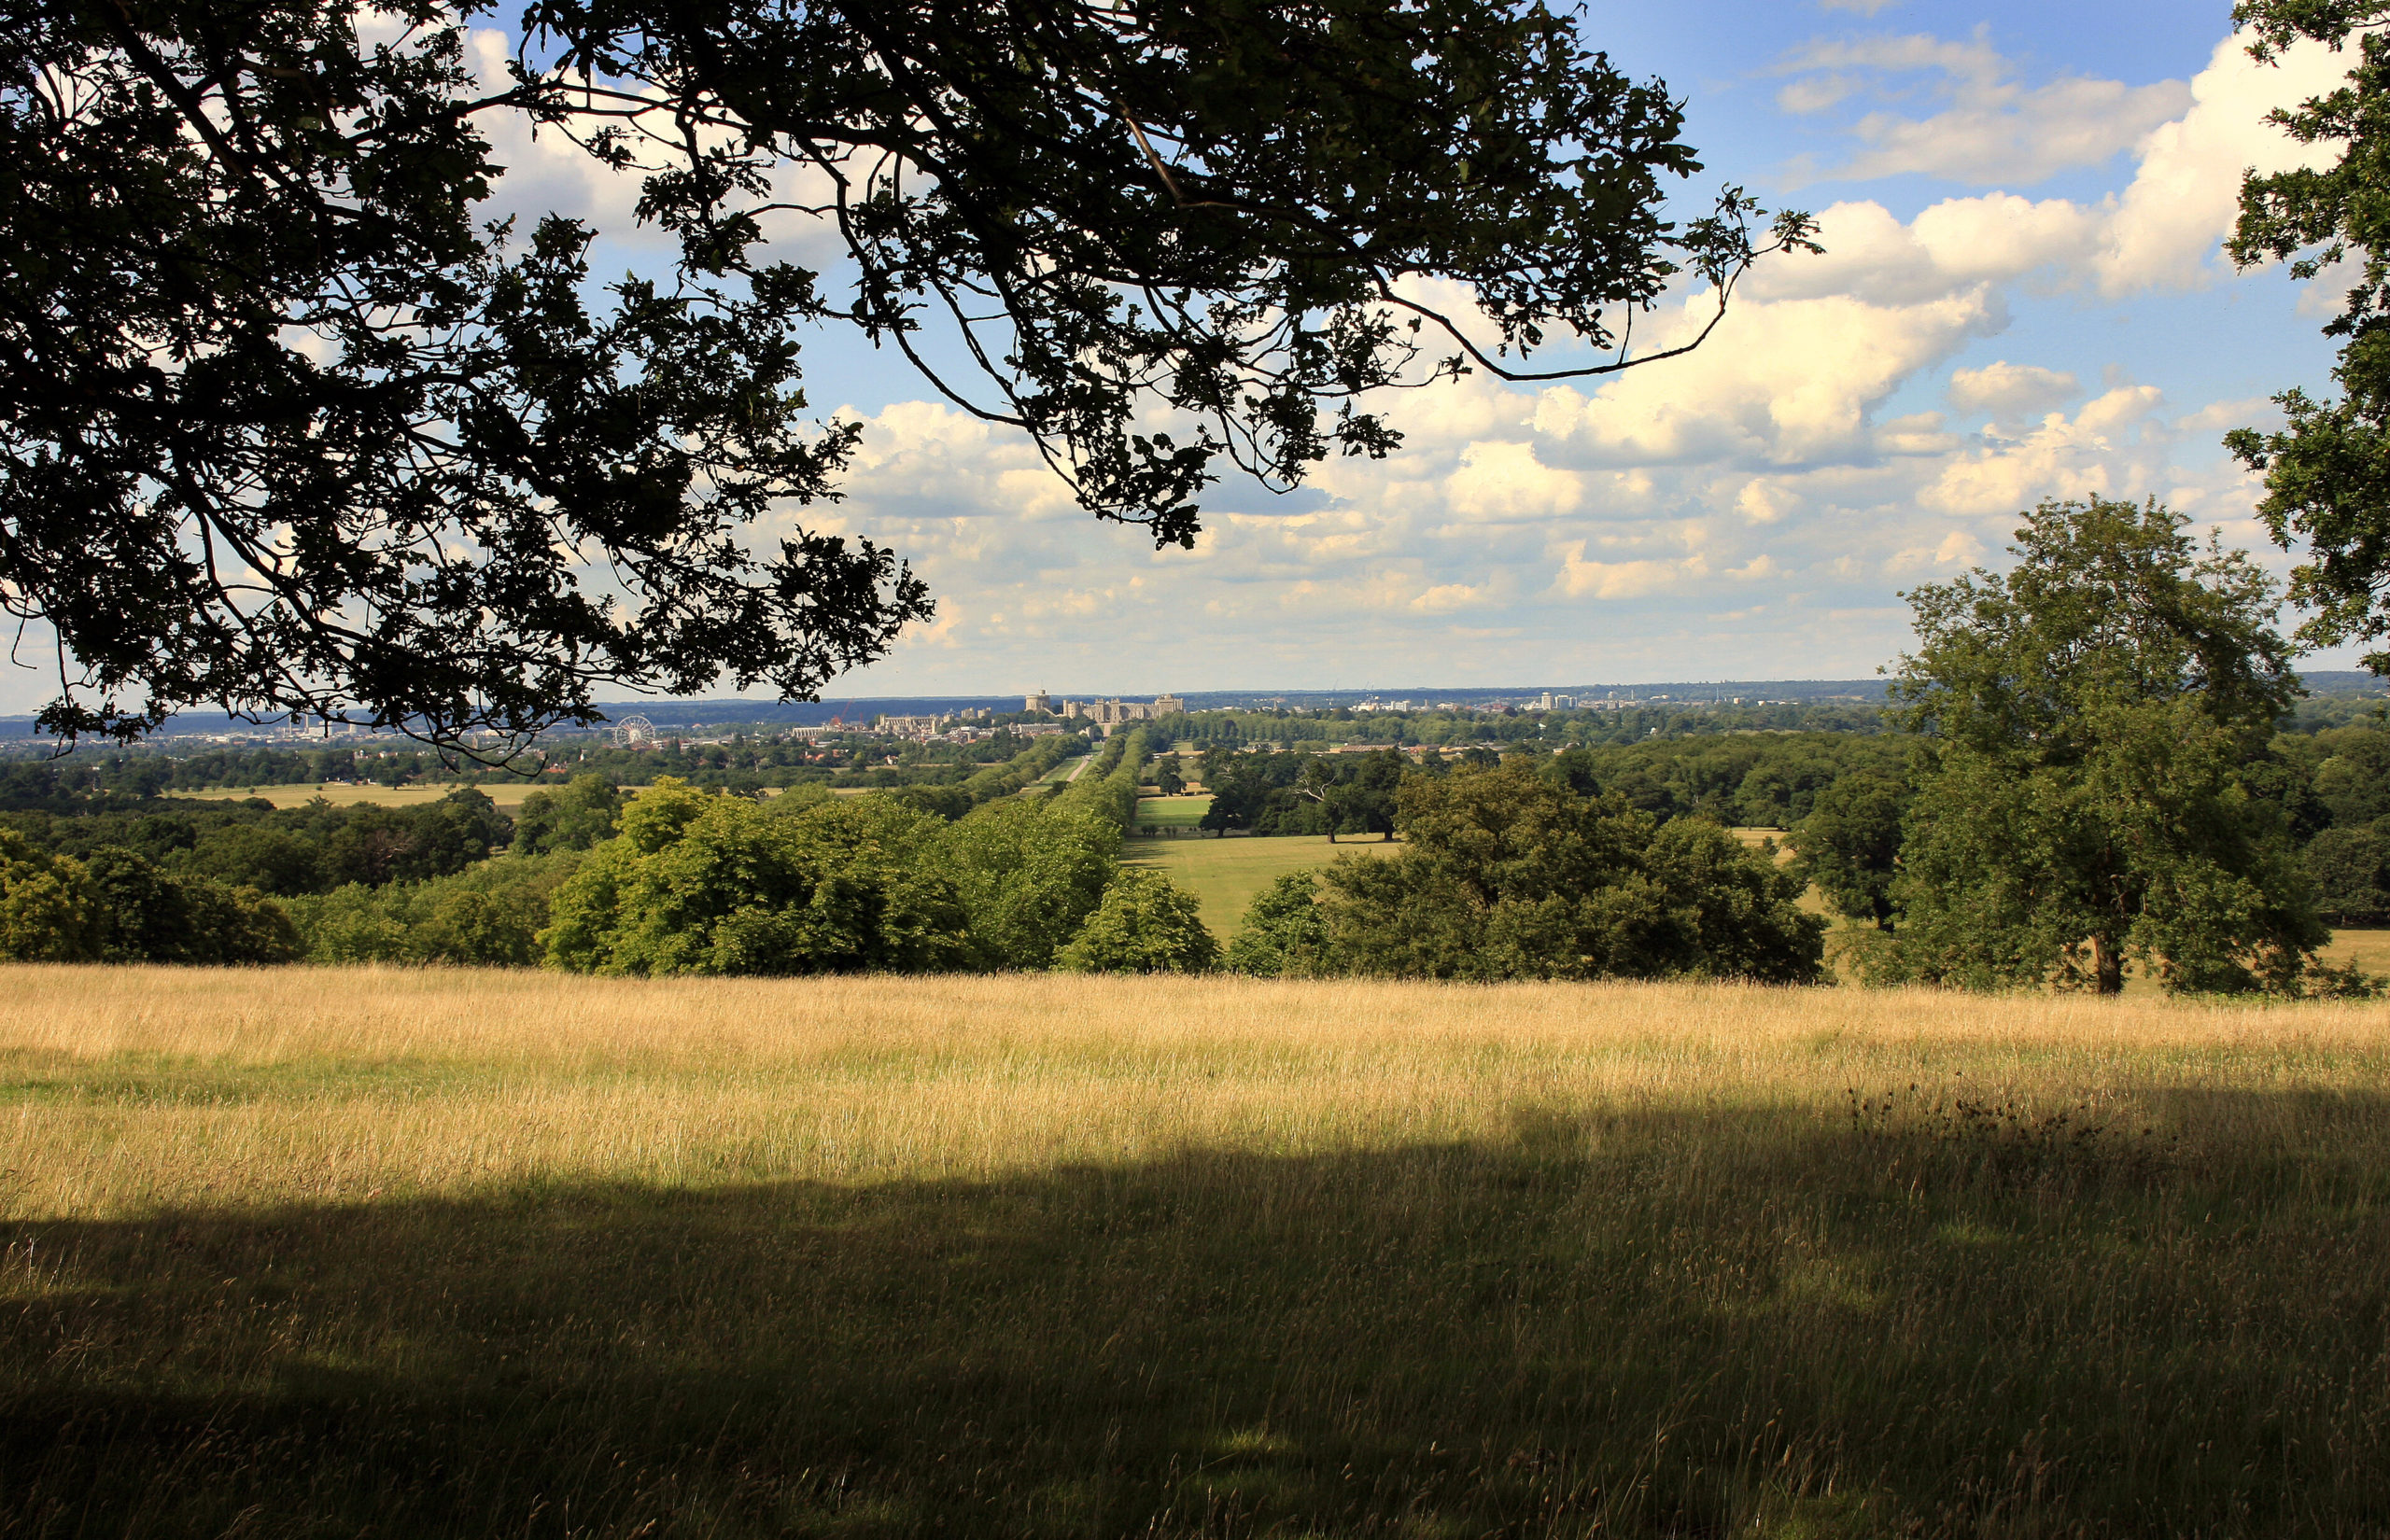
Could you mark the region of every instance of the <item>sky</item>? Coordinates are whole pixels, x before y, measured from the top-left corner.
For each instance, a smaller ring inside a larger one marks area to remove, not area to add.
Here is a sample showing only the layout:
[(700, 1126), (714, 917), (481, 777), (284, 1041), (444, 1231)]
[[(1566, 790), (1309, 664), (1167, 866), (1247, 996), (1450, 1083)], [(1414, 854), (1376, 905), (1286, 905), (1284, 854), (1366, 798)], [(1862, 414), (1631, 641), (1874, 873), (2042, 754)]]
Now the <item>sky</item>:
[[(1932, 4), (1922, 0), (1590, 6), (1586, 35), (1630, 73), (1660, 76), (1688, 103), (1687, 137), (1706, 157), (1694, 199), (1726, 181), (1821, 217), (1826, 256), (1778, 258), (1750, 274), (1720, 331), (1696, 354), (1600, 382), (1517, 389), (1477, 378), (1392, 402), (1406, 447), (1385, 462), (1333, 461), (1293, 497), (1230, 482), (1212, 491), (1197, 550), (1154, 552), (1138, 533), (1088, 519), (1018, 439), (968, 419), (879, 360), (815, 358), (811, 397), (865, 422), (865, 446), (842, 505), (804, 511), (808, 523), (869, 535), (907, 555), (939, 599), (938, 616), (829, 694), (1484, 685), (1866, 676), (1909, 642), (1903, 590), (2002, 562), (2020, 512), (2045, 497), (2152, 497), (2286, 568), (2251, 515), (2256, 484), (2220, 450), (2223, 431), (2279, 420), (2268, 398), (2290, 385), (2327, 387), (2331, 348), (2318, 331), (2337, 296), (2270, 271), (2237, 275), (2220, 256), (2243, 168), (2289, 165), (2302, 152), (2262, 121), (2269, 107), (2313, 93), (2346, 67), (2321, 51), (2266, 69), (2245, 57), (2223, 4)], [(1654, 318), (1681, 329), (1708, 301), (1697, 297)]]
[[(2286, 570), (2251, 514), (2257, 485), (2220, 450), (2225, 430), (2279, 421), (2269, 397), (2290, 385), (2329, 390), (2331, 283), (2294, 284), (2278, 269), (2237, 274), (2220, 256), (2243, 168), (2294, 165), (2303, 153), (2263, 121), (2267, 109), (2326, 89), (2347, 64), (2320, 50), (2260, 67), (2231, 35), (2228, 2), (1940, 4), (1928, 0), (1729, 0), (1698, 8), (1591, 0), (1583, 34), (1632, 75), (1661, 77), (1682, 100), (1707, 169), (1687, 186), (1683, 211), (1697, 214), (1722, 183), (1819, 216), (1826, 255), (1777, 257), (1748, 276), (1726, 320), (1697, 353), (1594, 382), (1512, 388), (1478, 377), (1389, 400), (1406, 445), (1385, 462), (1332, 460), (1292, 497), (1232, 480), (1210, 491), (1197, 549), (1156, 551), (1140, 532), (1091, 520), (1021, 439), (948, 407), (900, 363), (836, 334), (808, 343), (805, 385), (813, 406), (865, 427), (843, 502), (786, 511), (782, 523), (870, 537), (910, 560), (939, 605), (882, 663), (832, 681), (825, 695), (1071, 693), (1863, 677), (1909, 642), (1903, 590), (2002, 563), (2019, 513), (2045, 497), (2155, 497)], [(580, 215), (609, 233), (599, 257), (651, 267), (660, 248), (634, 226), (627, 190), (564, 145), (503, 138), (501, 207)], [(1696, 326), (1708, 297), (1676, 296), (1638, 330), (1653, 339)], [(41, 673), (0, 671), (0, 709), (27, 709), (50, 693)], [(2349, 667), (2353, 650), (2313, 657), (2312, 666)], [(494, 69), (506, 39), (476, 36)], [(826, 256), (796, 231), (797, 259)]]

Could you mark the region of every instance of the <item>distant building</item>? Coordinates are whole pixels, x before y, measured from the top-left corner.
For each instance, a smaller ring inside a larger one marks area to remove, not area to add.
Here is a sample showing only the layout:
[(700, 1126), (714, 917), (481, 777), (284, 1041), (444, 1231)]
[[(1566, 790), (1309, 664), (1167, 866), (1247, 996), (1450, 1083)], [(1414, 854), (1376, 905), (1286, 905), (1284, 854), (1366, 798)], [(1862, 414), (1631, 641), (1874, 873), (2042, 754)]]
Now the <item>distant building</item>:
[(1054, 707), (1051, 698), (1047, 691), (1042, 689), (1025, 697), (1023, 710), (1030, 712), (1054, 713)]

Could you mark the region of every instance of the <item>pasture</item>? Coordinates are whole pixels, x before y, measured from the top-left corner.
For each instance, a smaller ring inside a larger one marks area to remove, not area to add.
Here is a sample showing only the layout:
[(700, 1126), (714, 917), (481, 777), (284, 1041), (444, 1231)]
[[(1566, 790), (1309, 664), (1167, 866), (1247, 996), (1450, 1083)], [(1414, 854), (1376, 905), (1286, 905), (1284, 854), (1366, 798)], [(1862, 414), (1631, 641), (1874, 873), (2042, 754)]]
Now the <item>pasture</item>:
[(258, 972), (18, 967), (0, 1008), (0, 1527), (20, 1534), (1191, 1535), (2382, 1533), (2390, 1515), (2390, 1010), (1678, 987), (1439, 987), (1070, 977), (648, 982), (444, 971)]

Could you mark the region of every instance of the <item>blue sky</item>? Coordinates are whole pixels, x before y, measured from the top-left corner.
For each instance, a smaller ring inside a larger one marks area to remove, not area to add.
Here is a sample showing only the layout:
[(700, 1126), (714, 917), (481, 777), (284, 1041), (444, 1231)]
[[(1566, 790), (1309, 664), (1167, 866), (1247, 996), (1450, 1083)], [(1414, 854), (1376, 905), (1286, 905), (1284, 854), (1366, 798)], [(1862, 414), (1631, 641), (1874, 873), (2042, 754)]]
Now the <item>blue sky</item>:
[[(2261, 121), (2266, 108), (2322, 90), (2345, 66), (2320, 53), (2263, 70), (2231, 41), (2228, 3), (1933, 4), (1926, 0), (1795, 0), (1681, 7), (1594, 0), (1586, 36), (1633, 73), (1661, 75), (1682, 98), (1708, 170), (1687, 190), (1694, 212), (1724, 181), (1822, 217), (1826, 257), (1780, 259), (1750, 278), (1732, 315), (1700, 353), (1603, 381), (1531, 391), (1475, 381), (1400, 397), (1391, 410), (1409, 444), (1385, 463), (1336, 462), (1291, 499), (1233, 483), (1214, 490), (1198, 550), (1154, 553), (1138, 534), (1084, 517), (1023, 442), (950, 411), (902, 366), (836, 335), (808, 347), (812, 405), (864, 423), (865, 445), (841, 503), (787, 511), (784, 522), (868, 535), (912, 559), (941, 605), (884, 663), (830, 685), (835, 695), (1488, 684), (1861, 676), (1897, 654), (1909, 637), (1898, 591), (1999, 560), (2018, 511), (2047, 496), (2156, 497), (2285, 567), (2249, 516), (2256, 487), (2219, 450), (2226, 428), (2274, 420), (2266, 398), (2292, 384), (2327, 387), (2330, 347), (2317, 333), (2333, 300), (2272, 271), (2236, 275), (2218, 258), (2242, 167), (2291, 164), (2299, 152)], [(630, 194), (565, 146), (504, 139), (503, 207), (576, 213), (611, 232), (613, 260), (650, 266), (656, 251), (630, 224)], [(49, 693), (32, 670), (0, 678), (0, 708), (25, 709)], [(1692, 312), (1671, 303), (1639, 335), (1690, 326)], [(477, 38), (495, 66), (505, 40)]]

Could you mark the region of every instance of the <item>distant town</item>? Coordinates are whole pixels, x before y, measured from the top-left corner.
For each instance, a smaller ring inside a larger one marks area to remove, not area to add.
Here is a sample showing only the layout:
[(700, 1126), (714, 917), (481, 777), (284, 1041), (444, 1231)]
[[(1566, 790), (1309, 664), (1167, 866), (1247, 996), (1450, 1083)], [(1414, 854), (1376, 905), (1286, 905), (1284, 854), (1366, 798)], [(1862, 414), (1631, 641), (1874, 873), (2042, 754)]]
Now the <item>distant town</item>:
[[(925, 697), (783, 702), (734, 699), (598, 703), (606, 721), (589, 727), (557, 726), (543, 735), (552, 743), (604, 745), (626, 749), (725, 744), (740, 738), (807, 742), (879, 738), (919, 744), (971, 745), (1003, 733), (1020, 739), (1069, 732), (1106, 738), (1127, 725), (1189, 718), (1184, 735), (1202, 736), (1194, 721), (1227, 715), (1290, 720), (1329, 718), (1381, 725), (1357, 737), (1389, 740), (1403, 737), (1403, 721), (1665, 713), (1674, 720), (1688, 714), (1857, 710), (1871, 715), (1886, 699), (1880, 679), (1817, 679), (1405, 691), (1165, 692), (1145, 700), (1107, 694), (1062, 698), (1042, 688), (1011, 697)], [(364, 755), (415, 746), (408, 734), (302, 715), (255, 722), (196, 710), (171, 720), (148, 742), (170, 754), (214, 749), (341, 747)], [(2317, 670), (2302, 676), (2312, 698), (2382, 697), (2383, 681), (2366, 672)], [(0, 718), (0, 749), (55, 752), (56, 741), (36, 732), (32, 718)]]

